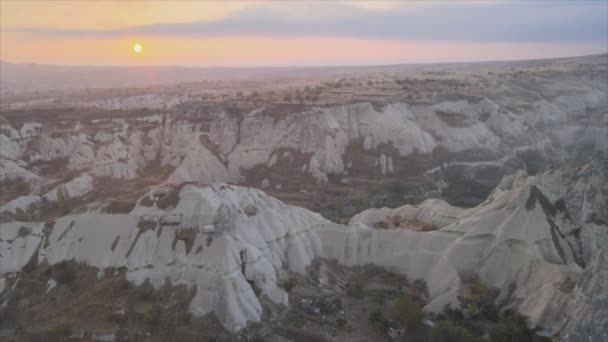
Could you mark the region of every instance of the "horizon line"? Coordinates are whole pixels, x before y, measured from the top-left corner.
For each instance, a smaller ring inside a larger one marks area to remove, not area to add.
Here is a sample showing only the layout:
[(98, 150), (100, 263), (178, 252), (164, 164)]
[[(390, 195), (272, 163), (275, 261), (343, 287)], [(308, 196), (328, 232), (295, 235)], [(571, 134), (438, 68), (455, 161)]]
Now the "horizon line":
[(15, 65), (31, 65), (80, 68), (84, 67), (99, 68), (187, 68), (210, 69), (299, 69), (322, 68), (377, 67), (384, 67), (413, 65), (440, 65), (455, 64), (478, 63), (507, 62), (539, 61), (544, 60), (553, 60), (575, 58), (590, 57), (608, 55), (608, 48), (605, 52), (583, 55), (574, 55), (538, 58), (506, 59), (480, 60), (462, 61), (446, 61), (412, 62), (377, 64), (340, 64), (330, 65), (326, 64), (312, 65), (268, 65), (246, 66), (222, 66), (218, 65), (214, 66), (192, 65), (160, 64), (133, 65), (119, 64), (59, 64), (32, 62), (12, 62), (0, 58), (0, 62)]

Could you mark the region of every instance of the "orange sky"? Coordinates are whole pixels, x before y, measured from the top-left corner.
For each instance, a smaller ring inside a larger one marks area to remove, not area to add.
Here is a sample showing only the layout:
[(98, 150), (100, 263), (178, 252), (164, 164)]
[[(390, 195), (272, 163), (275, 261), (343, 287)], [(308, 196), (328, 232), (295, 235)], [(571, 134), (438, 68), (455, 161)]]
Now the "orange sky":
[[(58, 1), (27, 2), (2, 0), (0, 4), (0, 59), (12, 62), (30, 62), (60, 64), (131, 65), (144, 64), (223, 66), (378, 64), (414, 62), (455, 61), (533, 58), (589, 54), (602, 52), (603, 45), (592, 41), (559, 41), (537, 42), (473, 41), (430, 39), (409, 39), (363, 37), (326, 34), (283, 36), (243, 33), (215, 36), (132, 34), (121, 34), (106, 36), (87, 36), (86, 31), (72, 36), (36, 34), (13, 29), (33, 28), (44, 33), (44, 29), (87, 30), (102, 30), (127, 29), (143, 25), (221, 20), (249, 9), (264, 8), (268, 10), (279, 10), (288, 17), (301, 18), (333, 17), (330, 6), (321, 11), (314, 8), (317, 3), (273, 2), (176, 2)], [(390, 2), (331, 3), (331, 5), (372, 13), (389, 13), (397, 6), (422, 7), (434, 4)], [(144, 47), (144, 52), (137, 56), (131, 49), (134, 42), (140, 42)]]

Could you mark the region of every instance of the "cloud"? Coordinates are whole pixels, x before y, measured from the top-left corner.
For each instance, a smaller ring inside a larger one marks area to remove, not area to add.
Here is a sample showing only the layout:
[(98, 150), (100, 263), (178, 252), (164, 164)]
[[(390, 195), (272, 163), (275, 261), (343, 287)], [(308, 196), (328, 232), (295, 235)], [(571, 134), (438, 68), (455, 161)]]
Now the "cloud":
[(5, 28), (1, 31), (65, 38), (110, 38), (141, 35), (192, 37), (257, 36), (270, 37), (341, 37), (367, 39), (490, 42), (608, 42), (608, 1), (522, 1), (518, 2), (472, 2), (465, 5), (451, 2), (433, 2), (433, 6), (388, 6), (372, 10), (361, 6), (339, 3), (310, 2), (301, 7), (301, 12), (279, 6), (266, 6), (250, 7), (215, 20), (174, 23), (153, 24), (114, 29), (72, 29), (44, 27)]

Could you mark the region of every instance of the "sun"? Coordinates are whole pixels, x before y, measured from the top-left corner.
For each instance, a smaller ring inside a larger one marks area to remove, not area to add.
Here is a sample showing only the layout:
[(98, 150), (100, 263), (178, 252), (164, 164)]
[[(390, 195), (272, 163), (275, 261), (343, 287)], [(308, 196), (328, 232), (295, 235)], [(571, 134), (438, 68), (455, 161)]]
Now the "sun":
[(143, 49), (143, 46), (139, 43), (134, 43), (132, 49), (133, 47), (133, 51), (138, 54), (142, 53)]

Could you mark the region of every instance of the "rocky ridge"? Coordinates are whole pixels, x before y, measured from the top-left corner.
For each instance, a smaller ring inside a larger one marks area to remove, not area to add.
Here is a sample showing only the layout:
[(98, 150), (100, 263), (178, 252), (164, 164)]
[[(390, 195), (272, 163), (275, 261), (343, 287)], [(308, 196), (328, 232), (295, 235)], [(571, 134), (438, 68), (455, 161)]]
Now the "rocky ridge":
[[(50, 224), (16, 222), (3, 224), (1, 249), (0, 270), (4, 276), (17, 272), (28, 263), (45, 261), (52, 265), (67, 260), (75, 260), (101, 269), (126, 267), (128, 280), (136, 284), (148, 281), (158, 288), (166, 281), (197, 288), (189, 310), (198, 316), (213, 312), (228, 329), (236, 332), (248, 323), (261, 320), (262, 307), (256, 293), (280, 304), (287, 304), (287, 292), (280, 286), (282, 269), (304, 274), (308, 266), (315, 257), (334, 259), (345, 265), (364, 265), (370, 263), (395, 270), (410, 277), (426, 279), (431, 300), (426, 310), (441, 310), (444, 304), (456, 304), (456, 291), (464, 274), (477, 273), (483, 281), (502, 290), (500, 300), (530, 317), (532, 322), (548, 329), (566, 341), (580, 341), (581, 324), (592, 325), (599, 336), (606, 331), (604, 321), (585, 318), (606, 315), (602, 306), (585, 298), (592, 293), (602, 296), (607, 291), (601, 279), (606, 275), (601, 266), (608, 237), (605, 220), (607, 195), (605, 172), (601, 163), (596, 162), (568, 172), (551, 171), (535, 177), (519, 173), (505, 178), (484, 203), (469, 209), (459, 209), (437, 200), (429, 200), (417, 206), (365, 211), (354, 217), (348, 226), (336, 225), (307, 210), (286, 205), (258, 190), (218, 184), (210, 187), (201, 187), (193, 184), (180, 187), (163, 186), (152, 189), (141, 198), (130, 214), (93, 214), (65, 216)], [(375, 221), (389, 215), (398, 215), (436, 227), (428, 232), (406, 226), (389, 230), (372, 227)], [(573, 321), (571, 307), (581, 313), (580, 320)], [(576, 212), (571, 209), (583, 206), (589, 209)]]

